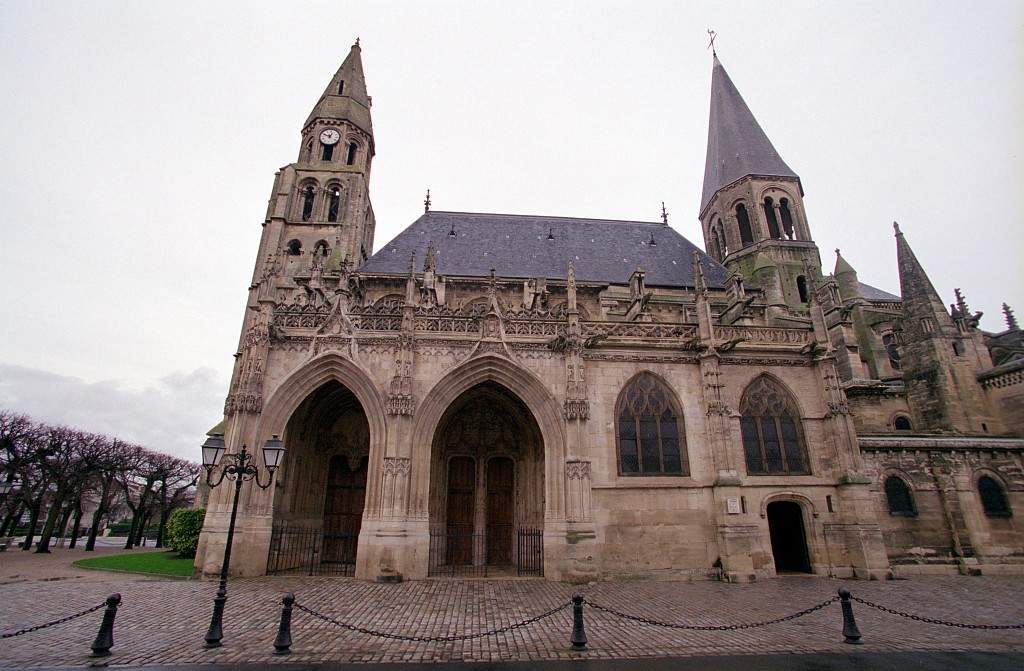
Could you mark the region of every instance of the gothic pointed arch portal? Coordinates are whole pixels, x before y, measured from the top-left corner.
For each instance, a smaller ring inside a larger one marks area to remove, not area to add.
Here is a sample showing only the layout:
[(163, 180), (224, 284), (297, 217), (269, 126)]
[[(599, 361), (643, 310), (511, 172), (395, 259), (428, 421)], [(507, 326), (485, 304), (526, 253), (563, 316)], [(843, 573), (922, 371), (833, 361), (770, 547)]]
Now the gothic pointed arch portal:
[(356, 551), (366, 498), (370, 440), (370, 426), (363, 407), (353, 392), (335, 379), (325, 382), (306, 397), (292, 413), (286, 425), (284, 436), (288, 448), (287, 469), (283, 469), (281, 487), (273, 502), (274, 526), (268, 562), (268, 573), (301, 572), (305, 574), (354, 575)]
[(536, 420), (521, 399), (505, 387), (493, 381), (484, 381), (463, 392), (447, 408), (434, 435), (431, 451), (429, 510), (431, 544), (429, 572), (436, 575), (500, 575), (504, 573), (539, 573), (542, 563), (541, 539), (544, 515), (544, 464), (543, 441)]

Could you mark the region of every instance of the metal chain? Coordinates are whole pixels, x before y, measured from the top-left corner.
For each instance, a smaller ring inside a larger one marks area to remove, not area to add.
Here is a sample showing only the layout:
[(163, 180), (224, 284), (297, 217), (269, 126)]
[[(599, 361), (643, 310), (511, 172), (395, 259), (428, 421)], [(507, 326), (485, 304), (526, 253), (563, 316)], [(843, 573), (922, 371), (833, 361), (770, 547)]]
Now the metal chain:
[(866, 606), (891, 614), (917, 621), (939, 625), (969, 629), (1002, 630), (1024, 629), (1024, 623), (1009, 625), (979, 624), (964, 623), (940, 620), (904, 612), (886, 607), (855, 596), (851, 595), (851, 599)]
[(379, 631), (344, 623), (295, 602), (294, 607), (316, 618), (351, 631), (382, 638), (416, 642), (449, 642), (469, 640), (508, 632), (534, 623), (551, 616), (563, 610), (572, 605), (571, 600), (532, 618), (493, 630), (471, 634), (440, 636), (409, 636)]
[(36, 631), (64, 623), (96, 611), (106, 606), (106, 603), (104, 602), (75, 614), (56, 620), (50, 622), (21, 629), (13, 632), (0, 634), (0, 639), (7, 639)]
[(593, 602), (588, 599), (584, 601), (587, 605), (615, 616), (648, 625), (678, 629), (704, 631), (716, 631), (739, 630), (766, 626), (796, 619), (813, 613), (839, 600), (838, 597), (833, 597), (816, 605), (789, 615), (770, 620), (747, 623), (723, 625), (704, 625), (669, 623), (628, 614)]

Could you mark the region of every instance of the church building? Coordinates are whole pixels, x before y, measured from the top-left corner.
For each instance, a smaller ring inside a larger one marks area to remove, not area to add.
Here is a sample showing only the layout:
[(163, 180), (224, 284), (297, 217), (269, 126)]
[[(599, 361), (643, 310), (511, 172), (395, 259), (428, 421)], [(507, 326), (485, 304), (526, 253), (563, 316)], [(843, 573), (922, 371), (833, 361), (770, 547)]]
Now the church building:
[[(791, 572), (876, 579), (920, 573), (1024, 573), (1024, 337), (1007, 305), (1005, 332), (985, 333), (959, 290), (948, 310), (900, 227), (894, 224), (901, 296), (862, 283), (852, 262), (837, 253), (833, 269), (825, 270), (804, 207), (804, 183), (771, 144), (716, 55), (713, 62), (708, 143), (700, 210), (703, 250), (662, 221), (648, 222), (430, 210), (375, 252), (369, 182), (375, 149), (370, 103), (357, 41), (302, 125), (298, 159), (275, 174), (222, 423), (210, 433), (222, 434), (229, 454), (279, 435), (287, 448), (271, 487), (242, 486), (231, 567), (238, 574), (350, 575), (371, 581), (453, 576), (534, 576), (574, 582), (623, 578), (706, 579), (745, 582)], [(223, 557), (232, 493), (227, 486), (212, 490), (195, 565), (199, 572), (215, 574)]]

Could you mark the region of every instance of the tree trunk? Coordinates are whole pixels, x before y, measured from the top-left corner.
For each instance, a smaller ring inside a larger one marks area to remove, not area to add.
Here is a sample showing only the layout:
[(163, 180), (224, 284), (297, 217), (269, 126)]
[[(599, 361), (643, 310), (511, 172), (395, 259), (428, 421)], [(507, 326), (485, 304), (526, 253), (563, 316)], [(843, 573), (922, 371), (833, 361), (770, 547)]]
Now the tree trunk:
[(53, 535), (59, 517), (62, 511), (64, 499), (67, 495), (63, 487), (59, 487), (51, 503), (50, 507), (35, 553), (50, 553), (49, 545)]
[(55, 535), (56, 539), (56, 547), (64, 547), (67, 528), (68, 523), (74, 510), (74, 503), (69, 501), (64, 507), (59, 522), (57, 526)]
[(80, 496), (76, 503), (73, 523), (73, 527), (69, 544), (69, 549), (75, 549), (80, 533), (83, 510), (81, 497)]
[(136, 545), (141, 546), (146, 546), (146, 529), (151, 519), (152, 511), (147, 510), (143, 517), (137, 537), (136, 541)]
[(104, 478), (101, 494), (97, 509), (94, 513), (87, 541), (85, 547), (85, 551), (92, 551), (94, 550), (100, 524), (103, 517), (106, 513), (108, 503), (108, 499), (114, 476), (111, 474)]
[(166, 528), (169, 517), (172, 511), (170, 508), (165, 508), (161, 510), (156, 543), (155, 547), (160, 548), (165, 547), (166, 533)]
[(10, 510), (0, 525), (0, 537), (4, 537), (10, 535), (14, 535), (18, 522), (24, 510), (24, 505), (19, 502), (13, 502)]
[(32, 540), (35, 534), (37, 526), (43, 498), (47, 488), (44, 486), (40, 494), (31, 505), (30, 510), (30, 518), (28, 527), (26, 531), (26, 538), (22, 545), (22, 550), (26, 551), (32, 548)]
[(139, 508), (133, 507), (131, 503), (126, 503), (132, 511), (132, 521), (130, 526), (126, 543), (123, 549), (132, 549), (135, 545), (135, 535), (137, 526), (141, 512)]

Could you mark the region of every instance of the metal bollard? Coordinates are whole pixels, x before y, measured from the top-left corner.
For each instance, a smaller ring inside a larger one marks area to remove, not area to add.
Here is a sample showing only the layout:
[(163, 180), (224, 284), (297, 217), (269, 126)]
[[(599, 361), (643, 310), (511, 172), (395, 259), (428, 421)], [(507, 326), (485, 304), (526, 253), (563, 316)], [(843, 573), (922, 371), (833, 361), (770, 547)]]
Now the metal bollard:
[(274, 648), (273, 655), (289, 655), (292, 642), (290, 629), (293, 605), (295, 600), (294, 593), (286, 593), (282, 599), (282, 608), (278, 632), (275, 640), (273, 644)]
[(118, 607), (121, 601), (121, 595), (118, 593), (113, 593), (106, 600), (106, 608), (103, 615), (100, 628), (94, 641), (91, 646), (92, 653), (89, 657), (104, 657), (109, 655), (114, 642), (113, 637), (114, 622)]
[(848, 644), (862, 644), (862, 636), (857, 626), (853, 612), (850, 592), (845, 587), (838, 590), (838, 594), (840, 598), (843, 617), (843, 628), (844, 642)]
[(572, 645), (572, 649), (581, 651), (586, 650), (587, 644), (587, 639), (585, 631), (583, 616), (583, 603), (584, 599), (581, 594), (576, 593), (572, 596), (573, 608), (573, 629), (570, 641)]

